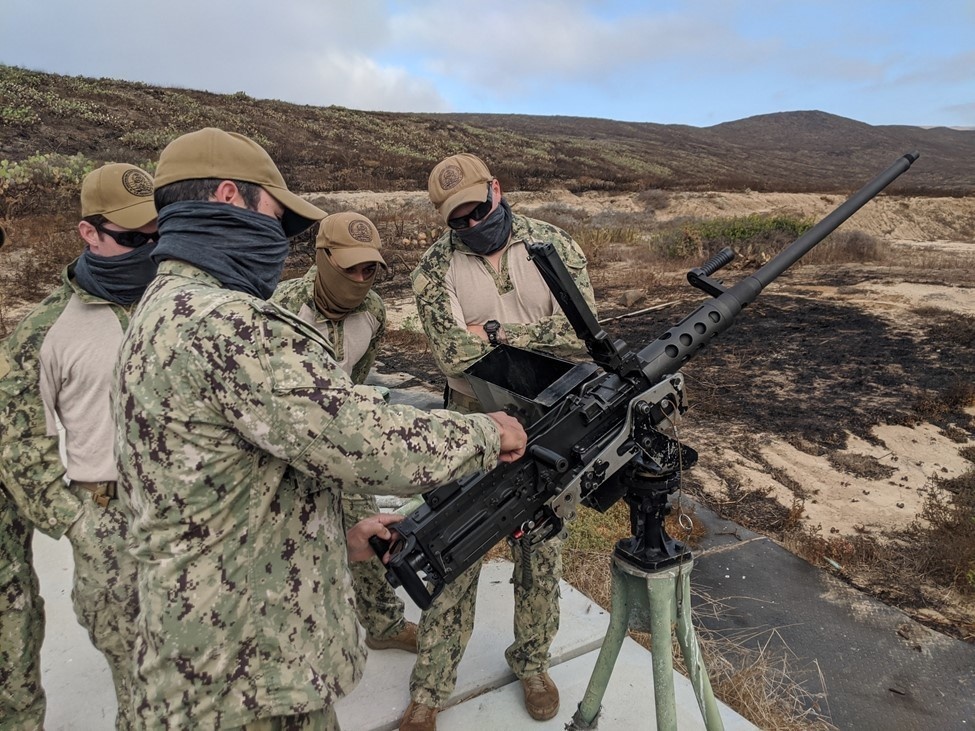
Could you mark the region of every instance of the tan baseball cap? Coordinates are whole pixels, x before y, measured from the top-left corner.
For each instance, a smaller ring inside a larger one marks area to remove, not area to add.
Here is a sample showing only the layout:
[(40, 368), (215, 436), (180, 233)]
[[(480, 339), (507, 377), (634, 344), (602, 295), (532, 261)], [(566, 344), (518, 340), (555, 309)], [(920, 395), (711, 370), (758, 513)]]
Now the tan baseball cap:
[(436, 165), (431, 172), (428, 181), (428, 191), (430, 199), (445, 223), (456, 208), (467, 203), (481, 203), (486, 201), (488, 197), (487, 183), (494, 178), (485, 163), (473, 154), (463, 153), (448, 157)]
[(288, 190), (282, 175), (269, 155), (261, 146), (246, 136), (213, 128), (205, 128), (174, 139), (161, 153), (155, 176), (155, 190), (178, 181), (198, 179), (238, 180), (259, 185), (286, 209), (282, 222), (287, 237), (295, 236), (326, 216), (325, 212)]
[(83, 179), (81, 191), (82, 218), (100, 214), (114, 224), (126, 229), (138, 229), (153, 221), (157, 216), (153, 200), (153, 180), (145, 171), (131, 164), (119, 163), (110, 163), (91, 172)]
[(336, 264), (343, 269), (367, 262), (376, 262), (387, 266), (380, 252), (382, 244), (378, 230), (371, 220), (360, 214), (353, 212), (343, 212), (327, 216), (322, 222), (316, 240), (316, 249), (328, 249)]

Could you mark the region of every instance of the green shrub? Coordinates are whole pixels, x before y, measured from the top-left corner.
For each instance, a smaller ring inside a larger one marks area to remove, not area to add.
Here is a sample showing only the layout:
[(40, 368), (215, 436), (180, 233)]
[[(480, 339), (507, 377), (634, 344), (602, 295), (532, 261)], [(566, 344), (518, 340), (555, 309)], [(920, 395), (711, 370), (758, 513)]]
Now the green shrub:
[(676, 220), (656, 233), (652, 238), (651, 246), (670, 259), (684, 259), (689, 258), (702, 261), (729, 245), (744, 261), (766, 260), (778, 252), (784, 246), (799, 237), (813, 225), (813, 220), (788, 215), (766, 214), (751, 214), (743, 217), (721, 218), (707, 220), (695, 219)]
[[(21, 216), (36, 213), (58, 213), (67, 209), (73, 212), (78, 209), (81, 183), (87, 174), (103, 164), (80, 153), (65, 155), (57, 153), (36, 154), (18, 162), (14, 162), (4, 159), (0, 161), (0, 218), (11, 218), (15, 215)], [(138, 165), (151, 174), (155, 171), (156, 162), (147, 161)]]
[(7, 125), (32, 125), (37, 123), (41, 120), (34, 110), (27, 106), (18, 106), (16, 107), (0, 107), (0, 123)]
[(119, 141), (126, 145), (149, 152), (158, 153), (170, 142), (182, 133), (170, 127), (159, 129), (140, 129), (127, 132), (119, 136)]
[(63, 118), (84, 120), (99, 125), (106, 125), (113, 121), (112, 114), (102, 106), (86, 100), (70, 99), (65, 99), (52, 94), (45, 99), (49, 110), (56, 116)]
[(76, 209), (81, 182), (86, 174), (96, 168), (98, 164), (80, 153), (69, 156), (53, 153), (33, 155), (20, 162), (11, 162), (5, 159), (0, 161), (0, 217), (10, 218), (15, 214), (22, 215), (43, 210), (55, 210), (68, 205)]

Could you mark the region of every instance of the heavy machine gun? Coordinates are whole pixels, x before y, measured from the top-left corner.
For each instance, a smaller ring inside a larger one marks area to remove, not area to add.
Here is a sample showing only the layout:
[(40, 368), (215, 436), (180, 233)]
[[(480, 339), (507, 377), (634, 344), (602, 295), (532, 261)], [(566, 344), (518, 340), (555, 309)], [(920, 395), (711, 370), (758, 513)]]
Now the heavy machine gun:
[[(529, 253), (593, 360), (578, 364), (501, 344), (467, 370), (467, 377), (486, 410), (506, 410), (519, 418), (529, 435), (525, 457), (437, 488), (423, 496), (423, 502), (395, 527), (401, 538), (393, 545), (386, 578), (395, 586), (402, 585), (420, 608), (427, 608), (440, 591), (504, 537), (531, 545), (563, 533), (582, 505), (604, 512), (622, 497), (630, 505), (632, 536), (617, 545), (616, 553), (647, 572), (681, 561), (685, 548), (667, 535), (662, 525), (669, 495), (678, 489), (680, 472), (694, 464), (698, 454), (667, 434), (675, 418), (686, 410), (682, 365), (732, 324), (736, 316), (768, 285), (913, 164), (919, 153), (910, 151), (754, 273), (728, 288), (711, 276), (735, 257), (727, 248), (687, 275), (692, 285), (713, 296), (668, 331), (638, 351), (603, 331), (551, 244), (528, 244)], [(388, 546), (377, 542), (375, 549), (383, 556)]]

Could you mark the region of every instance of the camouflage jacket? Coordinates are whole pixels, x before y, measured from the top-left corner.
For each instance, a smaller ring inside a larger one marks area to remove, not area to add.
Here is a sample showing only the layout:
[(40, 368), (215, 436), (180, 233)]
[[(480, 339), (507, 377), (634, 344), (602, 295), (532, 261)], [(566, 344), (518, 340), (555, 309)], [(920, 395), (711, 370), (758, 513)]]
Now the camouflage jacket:
[(141, 616), (136, 648), (137, 711), (145, 724), (173, 727), (212, 728), (243, 725), (258, 718), (309, 712), (333, 703), (355, 685), (365, 664), (361, 633), (355, 617), (340, 505), (341, 492), (410, 495), (474, 471), (496, 466), (500, 447), (498, 432), (490, 418), (387, 405), (373, 387), (355, 386), (330, 357), (325, 339), (301, 320), (272, 303), (220, 287), (216, 279), (183, 261), (164, 261), (134, 316), (119, 357), (114, 393), (120, 489), (130, 520), (132, 547), (139, 566)]
[[(465, 323), (458, 320), (457, 309), (464, 310), (462, 299), (466, 293), (452, 291), (447, 282), (448, 271), (455, 257), (477, 257), (448, 229), (425, 253), (412, 275), (413, 290), (420, 320), (431, 346), (434, 357), (442, 371), (449, 377), (456, 377), (488, 352), (491, 346), (479, 337), (467, 331)], [(586, 267), (585, 254), (566, 232), (550, 224), (515, 214), (511, 240), (496, 272), (491, 265), (480, 257), (486, 276), (492, 277), (499, 294), (503, 295), (514, 290), (509, 262), (514, 256), (527, 257), (525, 242), (551, 242), (562, 259), (589, 306), (595, 311), (595, 298)], [(574, 355), (585, 351), (585, 346), (576, 336), (569, 322), (552, 296), (546, 315), (529, 322), (505, 322), (502, 317), (494, 316), (502, 325), (508, 344), (561, 356)], [(529, 275), (527, 286), (538, 287), (548, 294), (547, 286), (537, 270)], [(467, 316), (466, 323), (474, 322)]]
[(320, 314), (317, 310), (313, 299), (317, 268), (313, 265), (303, 277), (284, 281), (279, 284), (270, 300), (293, 313), (312, 326), (328, 339), (337, 362), (350, 376), (353, 383), (360, 384), (364, 382), (376, 359), (379, 343), (385, 331), (386, 317), (385, 307), (377, 292), (370, 290), (362, 304), (353, 310), (341, 320), (334, 321)]
[[(73, 279), (73, 263), (62, 272), (62, 285), (30, 312), (0, 346), (0, 463), (4, 464), (4, 482), (20, 513), (42, 531), (55, 538), (60, 537), (75, 520), (81, 508), (79, 501), (64, 485), (65, 470), (59, 451), (59, 437), (49, 433), (40, 388), (42, 347), (49, 332), (65, 311), (74, 296), (86, 306), (110, 307), (124, 330), (129, 317), (125, 308), (92, 295), (79, 287)], [(86, 383), (100, 389), (103, 376), (111, 376), (110, 369), (105, 374), (68, 371), (61, 376), (80, 381), (78, 388), (84, 389)], [(92, 394), (92, 400), (110, 397), (107, 381), (103, 393)]]

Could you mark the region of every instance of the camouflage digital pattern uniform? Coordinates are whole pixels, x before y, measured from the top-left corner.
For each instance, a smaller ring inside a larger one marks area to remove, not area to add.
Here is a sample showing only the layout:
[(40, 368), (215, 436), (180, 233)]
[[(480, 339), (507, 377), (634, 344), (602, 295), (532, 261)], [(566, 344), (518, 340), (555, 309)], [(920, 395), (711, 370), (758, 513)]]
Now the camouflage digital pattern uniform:
[[(279, 283), (271, 300), (297, 315), (329, 340), (337, 363), (350, 377), (354, 384), (363, 384), (376, 359), (379, 344), (385, 331), (386, 311), (380, 296), (370, 289), (361, 305), (336, 322), (320, 314), (315, 306), (313, 297), (317, 268), (314, 264), (303, 277)], [(404, 604), (385, 578), (385, 567), (377, 559), (352, 563), (351, 568), (357, 618), (370, 637), (381, 640), (398, 634), (405, 625)], [(375, 496), (343, 493), (342, 500), (344, 525), (348, 528), (363, 519), (379, 512)]]
[[(109, 418), (108, 402), (116, 351), (129, 318), (125, 308), (85, 292), (73, 279), (73, 263), (62, 272), (62, 285), (23, 319), (5, 342), (0, 381), (0, 458), (7, 468), (6, 486), (21, 514), (54, 539), (66, 534), (73, 550), (74, 566), (72, 600), (79, 623), (86, 628), (95, 647), (105, 656), (112, 674), (118, 705), (116, 728), (130, 729), (132, 659), (137, 615), (136, 564), (126, 549), (127, 523), (116, 499), (103, 506), (94, 501), (92, 493), (73, 482), (66, 486), (63, 477), (103, 486), (114, 484), (116, 476), (110, 438), (83, 447), (109, 471), (97, 474), (73, 474), (72, 453), (91, 436), (63, 418), (67, 400), (80, 399), (74, 407)], [(59, 452), (59, 438), (52, 422), (56, 411), (64, 423), (69, 466), (65, 468)], [(73, 322), (53, 351), (49, 351), (52, 334), (69, 312)], [(51, 374), (54, 403), (44, 403), (42, 382), (45, 369)]]
[[(492, 346), (472, 334), (453, 315), (458, 299), (463, 293), (451, 292), (443, 284), (453, 256), (469, 256), (481, 259), (485, 273), (492, 277), (498, 292), (503, 295), (515, 289), (509, 273), (509, 261), (513, 256), (528, 257), (523, 243), (530, 241), (552, 244), (562, 259), (588, 305), (595, 311), (595, 298), (586, 267), (585, 256), (577, 244), (561, 228), (514, 213), (512, 239), (497, 271), (463, 244), (449, 229), (429, 248), (412, 274), (413, 289), (422, 326), (431, 346), (433, 356), (444, 374), (453, 378), (461, 377), (464, 371), (489, 352)], [(585, 353), (585, 348), (552, 296), (551, 301), (551, 314), (529, 323), (502, 322), (507, 344), (563, 357)], [(541, 276), (537, 274), (537, 286), (548, 289)]]
[(21, 516), (0, 481), (0, 731), (42, 731), (46, 707), (44, 692), (41, 685), (40, 652), (44, 629), (43, 600), (39, 592), (38, 578), (33, 568), (31, 544), (34, 527)]
[[(485, 298), (474, 292), (450, 292), (445, 281), (454, 256), (476, 257), (500, 295), (514, 290), (509, 262), (514, 257), (527, 257), (526, 241), (552, 243), (590, 307), (595, 311), (595, 299), (582, 250), (564, 231), (547, 223), (515, 214), (511, 240), (500, 261), (499, 271), (471, 251), (448, 229), (427, 251), (412, 274), (413, 288), (420, 319), (437, 363), (448, 377), (457, 378), (473, 363), (490, 351), (491, 345), (467, 331), (465, 323), (457, 319), (456, 311), (466, 312), (484, 305)], [(518, 543), (512, 545), (514, 600), (514, 641), (504, 654), (516, 677), (525, 678), (549, 670), (549, 649), (559, 627), (559, 582), (562, 573), (561, 540), (551, 539), (530, 552), (524, 552)], [(478, 580), (482, 562), (478, 562), (445, 588), (430, 608), (422, 614), (418, 632), (418, 656), (409, 682), (413, 702), (440, 708), (448, 700), (456, 684), (457, 670), (473, 630)], [(586, 350), (552, 296), (549, 314), (529, 323), (506, 322), (500, 315), (492, 315), (502, 323), (507, 344), (560, 356), (577, 355)], [(463, 412), (480, 409), (476, 401), (450, 388), (449, 408)], [(519, 287), (538, 287), (550, 292), (539, 274), (536, 281), (522, 281)], [(478, 300), (473, 307), (465, 298)]]
[(354, 687), (363, 669), (365, 652), (354, 610), (340, 500), (341, 491), (409, 495), (498, 463), (500, 434), (491, 418), (387, 405), (374, 387), (355, 386), (331, 358), (327, 341), (296, 316), (269, 302), (221, 287), (214, 277), (182, 261), (163, 261), (132, 320), (119, 357), (114, 396), (121, 494), (130, 512), (132, 544), (139, 566), (140, 614), (136, 653), (138, 723), (149, 728), (227, 728), (273, 717), (306, 714), (328, 707)]
[(283, 717), (267, 718), (249, 722), (236, 728), (235, 731), (341, 731), (335, 709), (327, 707), (314, 712)]

